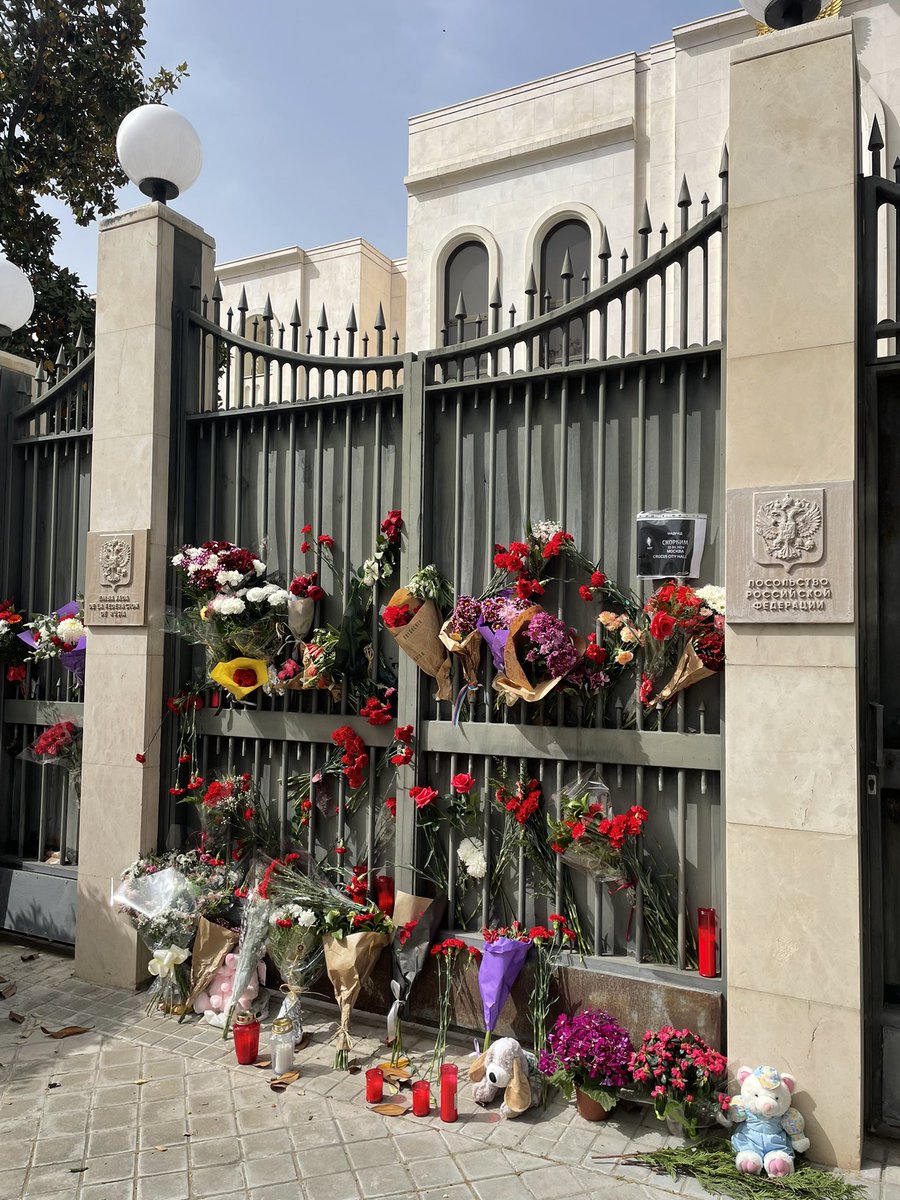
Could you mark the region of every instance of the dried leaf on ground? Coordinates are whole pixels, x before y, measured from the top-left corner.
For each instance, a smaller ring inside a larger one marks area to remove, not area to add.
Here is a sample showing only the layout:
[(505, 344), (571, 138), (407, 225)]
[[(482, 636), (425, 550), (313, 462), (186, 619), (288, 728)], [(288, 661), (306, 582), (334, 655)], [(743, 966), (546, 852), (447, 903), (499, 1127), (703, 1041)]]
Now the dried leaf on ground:
[(302, 1037), (295, 1043), (295, 1051), (300, 1052), (309, 1046), (311, 1039), (309, 1033), (304, 1033)]
[(146, 1084), (150, 1080), (143, 1078), (139, 1078), (132, 1081), (135, 1086), (140, 1086)]
[(22, 954), (20, 957), (23, 963), (31, 962), (37, 960), (40, 956), (36, 953), (32, 952), (30, 953)]
[(360, 1062), (355, 1059), (350, 1061), (347, 1069), (349, 1074), (353, 1075), (358, 1074), (361, 1070)]
[(168, 1146), (158, 1145), (153, 1148), (157, 1151), (162, 1153), (167, 1152)]
[(51, 1082), (47, 1085), (49, 1089), (55, 1089), (60, 1087), (63, 1085), (59, 1082)]
[(258, 1069), (268, 1069), (272, 1067), (271, 1059), (267, 1058), (263, 1058), (256, 1061), (253, 1065)]
[(399, 1083), (412, 1079), (410, 1072), (401, 1068), (389, 1066), (382, 1068), (385, 1079), (391, 1079)]
[(404, 1104), (393, 1102), (388, 1102), (372, 1106), (371, 1111), (386, 1116), (398, 1116), (403, 1115), (408, 1111), (408, 1107)]
[(23, 1024), (26, 1018), (23, 1014), (11, 1010), (8, 1014), (8, 1019), (14, 1023), (19, 1024)]
[(17, 986), (14, 981), (9, 981), (0, 986), (0, 998), (4, 999), (9, 999), (16, 994)]
[(75, 1174), (80, 1173), (84, 1173), (88, 1170), (88, 1166), (81, 1166), (79, 1167), (75, 1167), (69, 1168), (69, 1172)]
[(400, 1058), (396, 1063), (388, 1062), (384, 1062), (377, 1064), (383, 1071), (386, 1075), (400, 1071), (404, 1071), (410, 1064), (408, 1058)]
[(58, 1030), (54, 1031), (42, 1026), (40, 1031), (50, 1038), (57, 1040), (84, 1034), (91, 1031), (92, 1027), (70, 1026), (66, 1026)]
[(270, 1080), (270, 1089), (276, 1092), (282, 1092), (286, 1090), (288, 1086), (300, 1078), (300, 1071), (291, 1071)]

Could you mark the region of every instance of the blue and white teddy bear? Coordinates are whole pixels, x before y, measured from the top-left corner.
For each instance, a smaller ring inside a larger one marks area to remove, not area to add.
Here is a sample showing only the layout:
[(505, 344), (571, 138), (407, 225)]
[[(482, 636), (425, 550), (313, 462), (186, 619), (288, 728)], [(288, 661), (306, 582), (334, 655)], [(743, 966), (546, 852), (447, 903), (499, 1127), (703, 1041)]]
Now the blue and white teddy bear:
[(781, 1074), (772, 1066), (760, 1066), (754, 1070), (743, 1066), (736, 1075), (742, 1093), (731, 1100), (728, 1112), (729, 1122), (740, 1125), (730, 1140), (736, 1154), (735, 1167), (742, 1172), (755, 1175), (764, 1170), (769, 1177), (783, 1177), (793, 1173), (795, 1153), (807, 1151), (810, 1144), (805, 1134), (805, 1119), (790, 1103), (797, 1083), (790, 1074)]

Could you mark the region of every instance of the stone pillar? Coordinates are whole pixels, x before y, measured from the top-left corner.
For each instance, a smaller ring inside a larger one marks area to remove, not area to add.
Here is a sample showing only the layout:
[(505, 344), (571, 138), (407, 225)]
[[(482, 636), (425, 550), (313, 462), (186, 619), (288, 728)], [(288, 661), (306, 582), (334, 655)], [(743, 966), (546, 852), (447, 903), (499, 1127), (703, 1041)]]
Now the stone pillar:
[[(190, 307), (192, 284), (204, 280), (208, 291), (213, 265), (213, 242), (204, 232), (164, 205), (150, 204), (102, 223), (99, 244), (90, 530), (94, 532), (147, 531), (146, 617), (143, 626), (89, 626), (86, 671), (76, 947), (76, 973), (79, 979), (133, 988), (145, 974), (146, 957), (128, 923), (109, 905), (112, 883), (131, 861), (157, 846), (160, 788), (159, 737), (153, 740), (163, 712), (163, 628), (169, 532), (173, 343), (173, 310)], [(134, 757), (150, 744), (145, 766)]]
[[(811, 621), (796, 615), (789, 624), (770, 611), (763, 622), (729, 625), (726, 735), (728, 1051), (732, 1067), (770, 1063), (797, 1076), (814, 1159), (850, 1168), (859, 1165), (862, 1123), (862, 1034), (857, 734), (857, 651), (854, 613), (853, 485), (856, 473), (855, 418), (857, 92), (856, 57), (850, 20), (831, 19), (745, 42), (732, 52), (731, 77), (726, 447), (728, 602), (747, 599), (747, 574), (754, 550), (752, 524), (735, 519), (738, 489), (824, 488), (827, 572), (844, 592), (848, 609)], [(787, 577), (825, 574), (822, 560)], [(827, 507), (833, 482), (844, 499)]]

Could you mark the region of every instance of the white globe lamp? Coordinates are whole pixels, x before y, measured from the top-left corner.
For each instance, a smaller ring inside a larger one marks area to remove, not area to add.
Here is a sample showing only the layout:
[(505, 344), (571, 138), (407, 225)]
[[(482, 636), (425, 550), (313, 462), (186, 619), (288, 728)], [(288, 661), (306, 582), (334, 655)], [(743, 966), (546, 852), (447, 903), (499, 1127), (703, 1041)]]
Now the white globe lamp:
[(175, 110), (163, 104), (147, 104), (136, 108), (124, 118), (117, 133), (116, 146), (118, 159), (126, 174), (150, 200), (166, 203), (187, 189), (196, 181), (202, 166), (202, 146), (196, 131), (187, 119)]
[(767, 25), (773, 29), (779, 30), (796, 26), (810, 22), (818, 18), (823, 8), (823, 0), (741, 0), (742, 5), (746, 11), (758, 21)]
[(34, 291), (25, 273), (7, 259), (0, 252), (0, 338), (7, 338), (29, 320), (34, 308)]

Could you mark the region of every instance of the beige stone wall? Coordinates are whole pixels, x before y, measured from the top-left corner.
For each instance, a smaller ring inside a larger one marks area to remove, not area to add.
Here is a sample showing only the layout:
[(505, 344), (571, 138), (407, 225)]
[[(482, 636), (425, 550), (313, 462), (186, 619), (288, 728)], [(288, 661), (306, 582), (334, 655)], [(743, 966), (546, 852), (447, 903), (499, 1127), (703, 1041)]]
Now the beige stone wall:
[[(128, 923), (110, 906), (111, 889), (121, 871), (139, 855), (156, 848), (160, 781), (158, 737), (151, 745), (163, 711), (163, 637), (169, 493), (173, 272), (176, 232), (197, 239), (202, 247), (201, 278), (207, 291), (211, 285), (212, 243), (204, 232), (164, 206), (152, 204), (103, 222), (99, 246), (90, 529), (97, 531), (141, 529), (150, 530), (146, 626), (90, 628), (87, 647), (77, 913), (76, 974), (84, 980), (121, 986), (135, 985), (143, 975), (146, 957)], [(144, 767), (134, 755), (150, 745)]]
[[(729, 626), (726, 736), (728, 1048), (733, 1067), (770, 1062), (797, 1075), (814, 1158), (852, 1168), (859, 1163), (862, 1115), (860, 889), (858, 812), (856, 626)], [(745, 43), (733, 52), (731, 72), (731, 179), (726, 396), (726, 485), (728, 489), (852, 481), (855, 476), (855, 175), (857, 159), (856, 56), (850, 21), (828, 21)], [(728, 528), (728, 555), (746, 554)]]

